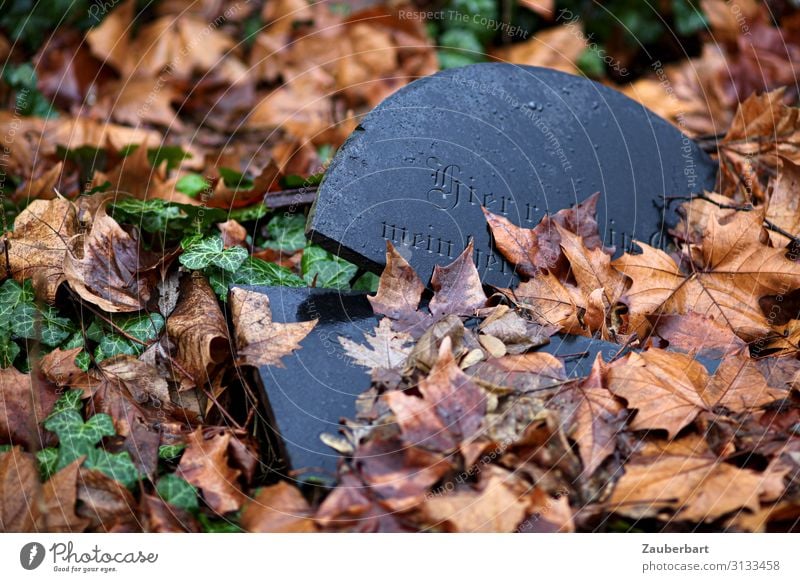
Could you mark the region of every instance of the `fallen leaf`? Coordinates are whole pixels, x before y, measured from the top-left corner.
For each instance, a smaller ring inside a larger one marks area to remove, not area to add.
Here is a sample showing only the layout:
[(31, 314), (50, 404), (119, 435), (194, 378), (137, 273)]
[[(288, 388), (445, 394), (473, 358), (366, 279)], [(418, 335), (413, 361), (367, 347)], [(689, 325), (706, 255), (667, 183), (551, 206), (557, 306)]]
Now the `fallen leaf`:
[(665, 510), (673, 510), (675, 519), (697, 522), (710, 522), (730, 512), (743, 508), (755, 511), (759, 508), (758, 493), (762, 478), (752, 470), (739, 468), (724, 462), (711, 453), (703, 441), (697, 438), (688, 437), (674, 443), (653, 447), (633, 457), (625, 466), (625, 473), (616, 484), (607, 506), (609, 510), (635, 518), (659, 516)]
[(59, 471), (44, 483), (42, 490), (41, 510), (42, 514), (39, 520), (38, 528), (40, 531), (70, 533), (82, 532), (89, 525), (89, 520), (77, 515), (76, 510), (79, 468), (83, 461), (79, 459)]
[(253, 366), (274, 365), (282, 365), (280, 359), (301, 348), (300, 343), (317, 324), (317, 320), (283, 324), (273, 322), (269, 301), (266, 295), (241, 288), (233, 288), (230, 294), (231, 313), (235, 331), (237, 350), (242, 363)]
[(229, 432), (211, 434), (209, 438), (204, 437), (203, 429), (199, 428), (188, 438), (188, 445), (179, 464), (177, 474), (202, 492), (204, 500), (216, 512), (220, 514), (238, 510), (246, 498), (239, 486), (238, 481), (241, 471), (232, 468), (229, 464), (228, 448), (232, 437)]
[(393, 331), (390, 319), (383, 318), (375, 329), (373, 334), (365, 333), (364, 338), (367, 342), (366, 346), (345, 337), (339, 337), (338, 339), (348, 356), (354, 360), (357, 364), (371, 370), (401, 368), (407, 360), (412, 346), (412, 337), (407, 333)]
[(567, 410), (568, 425), (572, 428), (567, 432), (577, 443), (584, 466), (584, 475), (589, 476), (593, 474), (604, 460), (615, 451), (617, 434), (622, 430), (625, 418), (624, 407), (605, 386), (603, 380), (604, 372), (602, 359), (598, 353), (590, 373), (585, 379), (568, 385), (557, 396), (557, 402)]
[(139, 311), (146, 307), (155, 290), (157, 258), (149, 256), (141, 250), (138, 238), (125, 230), (100, 207), (89, 232), (78, 239), (75, 250), (64, 256), (63, 267), (70, 286), (85, 300), (111, 313)]
[(69, 241), (77, 233), (77, 223), (75, 206), (69, 201), (61, 197), (50, 200), (34, 200), (19, 214), (14, 223), (14, 231), (9, 236), (8, 257), (11, 274), (19, 283), (27, 279), (32, 279), (36, 295), (49, 303), (54, 303), (59, 285), (65, 280), (65, 268), (64, 263)]
[(25, 453), (18, 447), (13, 447), (8, 451), (0, 454), (0, 532), (36, 532), (35, 525), (40, 516), (40, 508), (38, 502), (41, 488), (36, 460), (32, 455)]
[(226, 319), (220, 308), (216, 295), (203, 275), (195, 270), (182, 278), (178, 303), (166, 322), (167, 335), (177, 348), (175, 353), (174, 360), (178, 375), (182, 377), (182, 389), (208, 383), (216, 369), (229, 358), (231, 352)]
[(435, 294), (429, 305), (430, 312), (435, 317), (440, 317), (444, 315), (451, 315), (471, 316), (479, 308), (485, 305), (486, 297), (480, 281), (480, 277), (472, 259), (474, 250), (473, 243), (471, 239), (465, 250), (450, 264), (444, 267), (435, 266), (431, 281)]
[(51, 411), (59, 395), (56, 387), (28, 374), (22, 374), (13, 367), (0, 369), (0, 442), (22, 445), (29, 451), (36, 451), (48, 445), (47, 433), (40, 425)]
[(299, 490), (293, 486), (283, 481), (273, 485), (262, 488), (255, 497), (244, 506), (241, 519), (241, 524), (244, 529), (250, 532), (288, 533), (312, 533), (318, 531), (312, 517), (311, 508)]

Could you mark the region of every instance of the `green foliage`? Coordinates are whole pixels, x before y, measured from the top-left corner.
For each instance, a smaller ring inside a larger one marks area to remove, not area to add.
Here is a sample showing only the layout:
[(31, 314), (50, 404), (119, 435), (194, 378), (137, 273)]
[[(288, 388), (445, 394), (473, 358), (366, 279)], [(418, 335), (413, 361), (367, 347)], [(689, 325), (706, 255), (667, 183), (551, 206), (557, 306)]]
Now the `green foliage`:
[(203, 191), (210, 188), (210, 183), (202, 176), (195, 173), (190, 173), (181, 177), (176, 184), (176, 189), (180, 192), (192, 197), (195, 197)]
[(442, 34), (439, 41), (443, 48), (439, 50), (438, 54), (440, 65), (444, 69), (464, 66), (485, 60), (485, 57), (483, 45), (477, 36), (473, 31), (466, 29), (451, 29)]
[(356, 266), (315, 245), (310, 245), (304, 250), (301, 265), (303, 276), (305, 280), (309, 285), (313, 284), (317, 287), (345, 290), (349, 289), (350, 281), (358, 270)]
[(56, 403), (52, 412), (44, 421), (43, 426), (57, 435), (59, 442), (55, 462), (51, 451), (38, 456), (41, 473), (51, 475), (61, 469), (84, 456), (84, 467), (100, 471), (130, 488), (139, 480), (139, 473), (127, 452), (112, 453), (99, 446), (103, 438), (116, 436), (112, 418), (108, 414), (100, 413), (96, 414), (85, 421), (81, 413), (81, 391), (71, 390), (62, 395)]
[(86, 331), (86, 338), (97, 343), (94, 353), (95, 360), (99, 362), (114, 356), (123, 354), (137, 356), (141, 354), (149, 344), (158, 339), (165, 326), (164, 317), (157, 313), (146, 313), (111, 317), (109, 323), (95, 319)]
[(222, 178), (225, 185), (230, 188), (236, 190), (251, 190), (254, 186), (254, 181), (246, 175), (232, 169), (222, 167), (218, 169), (219, 173)]
[(106, 15), (106, 11), (92, 9), (90, 0), (50, 0), (46, 1), (36, 0), (8, 0), (2, 4), (0, 15), (0, 26), (15, 42), (20, 42), (29, 50), (33, 51), (39, 49), (45, 40), (51, 36), (57, 27), (71, 25), (84, 29), (100, 23)]
[(673, 16), (675, 28), (680, 35), (687, 36), (691, 35), (707, 27), (708, 23), (706, 16), (700, 9), (699, 2), (687, 0), (672, 0), (672, 4)]
[(184, 444), (177, 444), (173, 445), (160, 445), (158, 453), (159, 459), (167, 461), (171, 461), (177, 459), (182, 453), (187, 446)]
[(247, 251), (240, 247), (225, 248), (221, 236), (211, 236), (206, 238), (194, 238), (187, 241), (184, 247), (184, 251), (179, 260), (186, 268), (194, 270), (203, 270), (210, 266), (216, 267), (228, 272), (235, 272), (248, 256)]
[(62, 317), (53, 306), (37, 306), (31, 281), (27, 280), (21, 285), (11, 278), (0, 284), (0, 366), (9, 367), (22, 351), (20, 345), (13, 340), (25, 344), (24, 340), (40, 341), (44, 346), (52, 348), (60, 345), (76, 332), (76, 327), (69, 319)]
[(379, 276), (371, 272), (367, 272), (360, 276), (353, 285), (352, 288), (355, 291), (363, 291), (372, 293), (377, 291), (379, 282)]
[(15, 113), (25, 116), (35, 116), (49, 118), (57, 115), (49, 101), (37, 88), (37, 77), (33, 66), (27, 62), (17, 66), (7, 65), (3, 71), (3, 79), (16, 93)]
[(205, 533), (240, 533), (244, 530), (238, 525), (239, 514), (237, 513), (225, 519), (215, 519), (210, 517), (203, 513), (199, 513), (197, 516), (202, 528)]
[[(186, 152), (179, 146), (170, 146), (164, 145), (156, 148), (148, 148), (147, 153), (148, 161), (153, 168), (158, 168), (162, 163), (166, 163), (166, 171), (169, 172), (178, 167), (181, 162), (192, 157), (190, 153)], [(133, 144), (124, 148), (121, 152), (122, 156), (126, 157), (134, 153), (139, 148), (139, 144)]]
[(39, 464), (39, 470), (42, 481), (45, 481), (57, 472), (58, 458), (58, 449), (53, 447), (47, 447), (39, 451), (37, 451), (35, 455)]
[(174, 474), (167, 474), (158, 479), (156, 486), (156, 490), (160, 497), (168, 503), (184, 510), (193, 511), (197, 510), (199, 507), (197, 496), (197, 489), (192, 485), (183, 479)]
[(305, 230), (306, 220), (303, 215), (297, 214), (284, 213), (273, 216), (268, 223), (266, 228), (270, 236), (271, 240), (265, 242), (263, 246), (278, 251), (292, 253), (304, 248), (306, 244)]

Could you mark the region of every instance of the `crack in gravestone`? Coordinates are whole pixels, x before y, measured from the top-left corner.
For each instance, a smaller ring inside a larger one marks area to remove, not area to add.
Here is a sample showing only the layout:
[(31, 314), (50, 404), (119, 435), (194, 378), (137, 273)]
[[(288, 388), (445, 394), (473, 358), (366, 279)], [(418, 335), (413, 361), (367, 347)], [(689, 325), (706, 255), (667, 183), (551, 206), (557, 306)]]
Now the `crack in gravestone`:
[(618, 254), (631, 249), (634, 239), (661, 248), (675, 219), (676, 197), (686, 197), (714, 189), (717, 166), (692, 140), (657, 115), (618, 92), (587, 79), (547, 69), (499, 63), (485, 63), (441, 72), (418, 80), (393, 94), (367, 115), (338, 152), (324, 178), (306, 228), (312, 241), (361, 267), (379, 272), (385, 264), (385, 240), (393, 243), (426, 282), (437, 264), (448, 265), (466, 246), (471, 237), (475, 242), (474, 259), (484, 282), (506, 288), (517, 280), (512, 267), (495, 252), (481, 206), (521, 227), (533, 228), (543, 216), (571, 206), (599, 191), (598, 224), (605, 246), (615, 246)]

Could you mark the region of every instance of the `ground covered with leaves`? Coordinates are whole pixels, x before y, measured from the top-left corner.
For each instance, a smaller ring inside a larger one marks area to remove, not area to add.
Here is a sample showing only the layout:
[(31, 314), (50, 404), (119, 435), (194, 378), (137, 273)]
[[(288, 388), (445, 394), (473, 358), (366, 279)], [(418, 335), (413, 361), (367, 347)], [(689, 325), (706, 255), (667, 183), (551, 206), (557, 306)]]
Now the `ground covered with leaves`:
[[(755, 531), (796, 529), (800, 513), (800, 412), (797, 395), (800, 341), (800, 133), (794, 76), (799, 49), (796, 14), (779, 2), (705, 1), (697, 14), (676, 0), (665, 19), (639, 19), (627, 0), (607, 3), (640, 45), (622, 43), (615, 21), (595, 16), (577, 0), (560, 6), (587, 19), (574, 21), (550, 2), (514, 2), (513, 21), (536, 32), (531, 38), (505, 38), (459, 20), (423, 23), (381, 6), (343, 10), (296, 0), (234, 3), (167, 0), (145, 8), (129, 0), (106, 12), (15, 8), (0, 15), (0, 53), (4, 60), (0, 121), (4, 234), (0, 303), (0, 531)], [(445, 67), (494, 58), (598, 76), (648, 105), (712, 150), (721, 162), (717, 190), (684, 202), (670, 247), (621, 255), (603, 247), (594, 214), (601, 192), (524, 230), (486, 211), (497, 247), (523, 277), (514, 289), (483, 288), (468, 250), (426, 284), (391, 246), (380, 279), (305, 241), (305, 215), (326, 164), (362, 114), (409, 80)], [(357, 414), (325, 441), (341, 453), (337, 486), (331, 490), (276, 479), (269, 473), (270, 437), (252, 380), (254, 366), (279, 363), (315, 324), (274, 324), (265, 298), (237, 285), (315, 286), (368, 291), (381, 323), (362, 341), (342, 340), (342, 349), (373, 378), (357, 402)], [(533, 349), (557, 338), (560, 331), (617, 344), (615, 357), (596, 360), (587, 378), (567, 378), (562, 360)], [(503, 6), (489, 2), (452, 2), (452, 8), (499, 19)], [(675, 29), (686, 52), (677, 51), (664, 21)]]

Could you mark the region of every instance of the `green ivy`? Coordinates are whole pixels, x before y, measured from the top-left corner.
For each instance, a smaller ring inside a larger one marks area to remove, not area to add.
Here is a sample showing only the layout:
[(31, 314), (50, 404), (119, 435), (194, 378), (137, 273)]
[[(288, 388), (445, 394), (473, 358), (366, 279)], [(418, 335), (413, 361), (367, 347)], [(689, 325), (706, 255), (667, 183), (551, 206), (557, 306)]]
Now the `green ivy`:
[(190, 511), (196, 511), (199, 507), (196, 488), (188, 482), (174, 474), (167, 474), (159, 478), (156, 487), (156, 491), (163, 500), (170, 504), (182, 509)]

